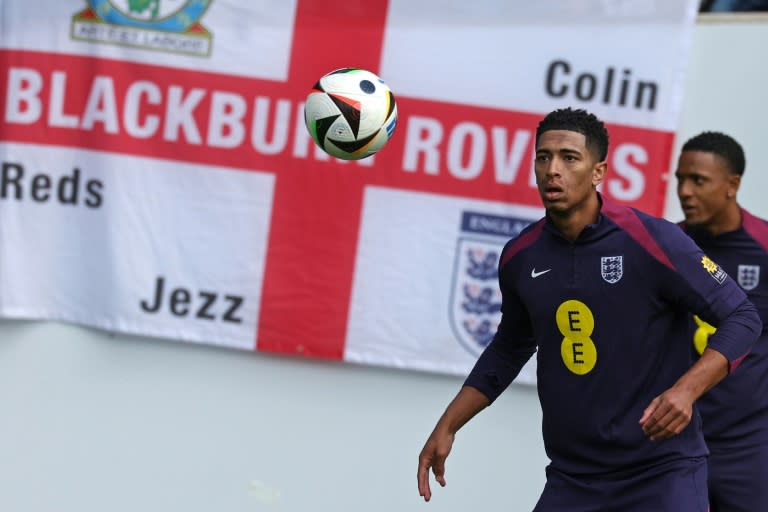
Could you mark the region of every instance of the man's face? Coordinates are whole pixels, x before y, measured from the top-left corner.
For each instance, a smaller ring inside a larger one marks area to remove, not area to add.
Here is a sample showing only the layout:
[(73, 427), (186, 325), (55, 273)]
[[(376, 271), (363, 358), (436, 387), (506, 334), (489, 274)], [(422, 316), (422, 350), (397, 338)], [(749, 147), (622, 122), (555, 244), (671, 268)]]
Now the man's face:
[(541, 134), (536, 148), (535, 165), (536, 179), (543, 206), (552, 213), (568, 213), (583, 204), (603, 178), (607, 166), (605, 161), (599, 162), (587, 148), (585, 135), (570, 130), (550, 130)]
[(705, 151), (683, 151), (680, 155), (676, 172), (678, 197), (685, 217), (685, 222), (690, 225), (698, 225), (708, 228), (716, 226), (723, 221), (728, 206), (733, 204), (740, 180), (740, 176), (730, 173), (724, 159), (714, 153)]

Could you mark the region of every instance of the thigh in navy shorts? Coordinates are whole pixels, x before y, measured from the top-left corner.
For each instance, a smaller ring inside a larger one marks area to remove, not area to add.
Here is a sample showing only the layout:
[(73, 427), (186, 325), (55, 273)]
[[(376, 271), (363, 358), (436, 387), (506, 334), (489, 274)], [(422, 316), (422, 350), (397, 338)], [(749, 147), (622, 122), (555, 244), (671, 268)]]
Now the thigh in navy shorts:
[(553, 468), (547, 468), (547, 481), (539, 501), (533, 512), (708, 512), (707, 481), (707, 466), (705, 457), (671, 462), (651, 467), (640, 472), (606, 478), (592, 478), (574, 477), (563, 473)]
[(768, 511), (768, 444), (762, 444), (755, 446), (736, 447), (732, 445), (725, 447), (717, 443), (710, 443), (709, 472), (709, 488), (711, 508), (711, 512), (745, 512)]

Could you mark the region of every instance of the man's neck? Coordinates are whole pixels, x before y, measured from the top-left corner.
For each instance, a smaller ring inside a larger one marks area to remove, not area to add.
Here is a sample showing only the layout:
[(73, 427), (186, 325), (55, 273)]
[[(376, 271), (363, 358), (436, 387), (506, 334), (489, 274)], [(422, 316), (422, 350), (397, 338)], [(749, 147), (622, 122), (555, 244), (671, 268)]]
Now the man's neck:
[(596, 193), (575, 209), (564, 212), (550, 212), (550, 217), (557, 228), (565, 238), (571, 241), (575, 241), (586, 226), (597, 222), (600, 209), (600, 202)]
[(734, 202), (719, 216), (710, 223), (704, 226), (705, 230), (712, 236), (716, 236), (720, 234), (737, 230), (742, 225), (742, 218), (741, 209), (738, 203)]

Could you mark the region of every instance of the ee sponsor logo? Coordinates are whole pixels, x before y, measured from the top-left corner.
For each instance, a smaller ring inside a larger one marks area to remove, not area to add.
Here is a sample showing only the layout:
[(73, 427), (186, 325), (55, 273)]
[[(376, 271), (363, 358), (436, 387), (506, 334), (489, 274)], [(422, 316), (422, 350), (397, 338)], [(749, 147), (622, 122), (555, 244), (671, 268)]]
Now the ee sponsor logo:
[(579, 300), (567, 300), (560, 305), (556, 312), (556, 321), (558, 329), (564, 337), (561, 344), (561, 356), (566, 368), (577, 375), (584, 375), (590, 372), (595, 366), (597, 359), (597, 351), (594, 343), (590, 336), (594, 330), (594, 317), (588, 306)]

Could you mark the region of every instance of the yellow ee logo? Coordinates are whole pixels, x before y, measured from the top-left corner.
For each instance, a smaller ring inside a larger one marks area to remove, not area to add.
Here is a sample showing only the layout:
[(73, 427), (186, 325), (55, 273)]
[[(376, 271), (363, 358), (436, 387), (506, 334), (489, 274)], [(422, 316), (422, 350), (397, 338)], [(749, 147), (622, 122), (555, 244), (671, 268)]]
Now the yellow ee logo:
[(701, 319), (695, 314), (693, 318), (697, 326), (695, 333), (694, 331), (693, 341), (694, 347), (698, 354), (702, 354), (707, 345), (709, 336), (716, 332), (716, 328)]
[(584, 375), (592, 371), (596, 363), (597, 355), (595, 344), (590, 337), (594, 330), (594, 318), (590, 309), (582, 302), (575, 300), (567, 300), (560, 305), (556, 312), (556, 320), (558, 329), (564, 338), (561, 344), (561, 356), (566, 367), (575, 374)]

